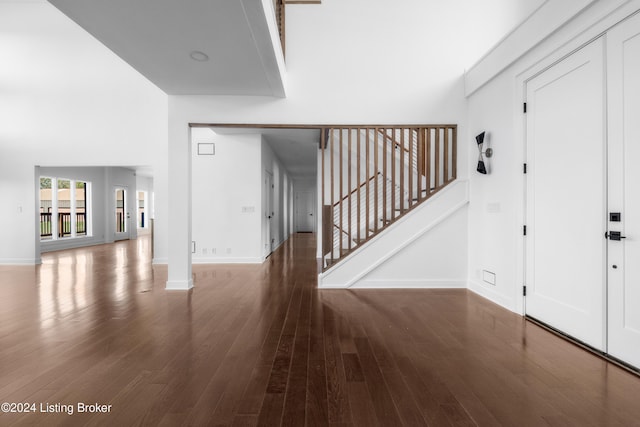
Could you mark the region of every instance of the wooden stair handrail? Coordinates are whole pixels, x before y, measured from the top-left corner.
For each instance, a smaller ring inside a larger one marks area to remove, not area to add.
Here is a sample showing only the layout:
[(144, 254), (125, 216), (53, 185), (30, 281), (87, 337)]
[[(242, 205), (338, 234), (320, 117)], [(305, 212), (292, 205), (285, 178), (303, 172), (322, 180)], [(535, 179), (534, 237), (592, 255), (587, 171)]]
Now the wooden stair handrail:
[(381, 128), (377, 130), (385, 137), (391, 140), (397, 150), (399, 148), (408, 153), (412, 152), (407, 148), (403, 148), (400, 143), (397, 142), (393, 137), (388, 135), (385, 131), (386, 131), (386, 128)]

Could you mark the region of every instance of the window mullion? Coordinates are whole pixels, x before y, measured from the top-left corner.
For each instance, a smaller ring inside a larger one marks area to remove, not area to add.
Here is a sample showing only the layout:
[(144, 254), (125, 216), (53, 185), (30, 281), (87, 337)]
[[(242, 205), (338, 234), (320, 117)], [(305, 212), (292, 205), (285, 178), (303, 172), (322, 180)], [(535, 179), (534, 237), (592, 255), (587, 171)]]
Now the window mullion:
[(57, 240), (58, 238), (59, 227), (58, 226), (59, 221), (58, 206), (58, 182), (57, 178), (51, 177), (51, 192), (52, 216), (51, 226), (52, 240)]
[(70, 217), (71, 235), (71, 239), (76, 237), (77, 226), (76, 209), (76, 180), (71, 179), (69, 184), (70, 190)]

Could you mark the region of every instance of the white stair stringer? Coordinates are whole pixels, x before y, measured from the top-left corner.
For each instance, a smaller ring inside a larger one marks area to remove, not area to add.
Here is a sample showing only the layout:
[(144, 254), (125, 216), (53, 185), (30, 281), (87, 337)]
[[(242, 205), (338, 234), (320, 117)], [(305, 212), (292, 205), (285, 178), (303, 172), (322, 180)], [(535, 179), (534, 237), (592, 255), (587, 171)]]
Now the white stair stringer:
[(396, 255), (402, 250), (447, 219), (469, 203), (468, 189), (468, 181), (453, 181), (428, 200), (416, 207), (397, 221), (393, 225), (365, 243), (355, 251), (330, 269), (318, 275), (318, 288), (348, 288), (355, 285), (368, 274)]

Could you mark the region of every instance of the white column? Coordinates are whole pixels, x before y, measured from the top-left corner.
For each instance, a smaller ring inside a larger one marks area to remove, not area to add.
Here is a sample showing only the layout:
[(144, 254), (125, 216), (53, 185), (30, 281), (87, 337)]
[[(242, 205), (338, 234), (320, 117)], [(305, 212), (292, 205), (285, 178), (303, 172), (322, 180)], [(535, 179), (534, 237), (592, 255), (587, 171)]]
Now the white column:
[(188, 123), (175, 117), (180, 114), (172, 114), (170, 108), (169, 117), (168, 164), (167, 202), (168, 208), (167, 222), (164, 226), (168, 233), (168, 279), (166, 283), (166, 289), (177, 290), (187, 290), (193, 287), (191, 259), (191, 227), (192, 214), (191, 209), (191, 141)]

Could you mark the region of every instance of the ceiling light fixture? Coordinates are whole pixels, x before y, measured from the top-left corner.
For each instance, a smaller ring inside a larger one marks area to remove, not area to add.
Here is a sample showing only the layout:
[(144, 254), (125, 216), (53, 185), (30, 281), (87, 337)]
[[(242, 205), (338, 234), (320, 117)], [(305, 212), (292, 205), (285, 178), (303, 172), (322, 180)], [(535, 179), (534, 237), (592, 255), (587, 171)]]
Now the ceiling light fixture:
[(209, 56), (206, 54), (200, 51), (192, 51), (190, 54), (191, 59), (195, 61), (201, 62), (205, 62), (209, 60)]

